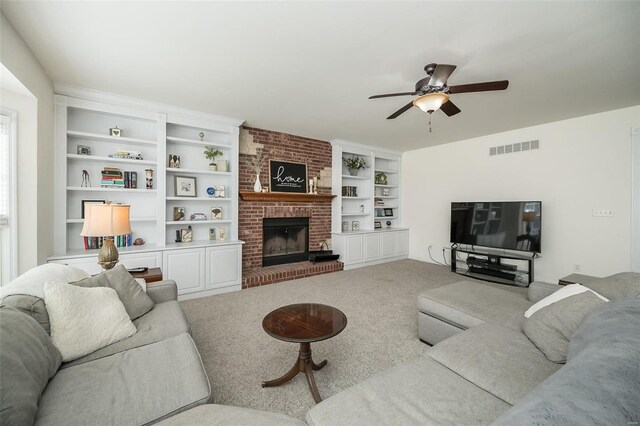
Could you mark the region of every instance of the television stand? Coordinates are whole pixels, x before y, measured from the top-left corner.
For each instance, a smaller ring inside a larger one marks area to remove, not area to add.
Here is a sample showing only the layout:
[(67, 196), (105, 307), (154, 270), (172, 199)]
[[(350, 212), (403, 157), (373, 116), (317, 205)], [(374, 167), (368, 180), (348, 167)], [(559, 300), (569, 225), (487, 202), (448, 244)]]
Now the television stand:
[[(468, 277), (498, 283), (526, 287), (534, 281), (534, 256), (525, 256), (514, 254), (509, 254), (497, 253), (475, 249), (464, 249), (457, 247), (452, 247), (451, 252), (451, 271)], [(459, 254), (466, 255), (466, 259), (458, 259)]]

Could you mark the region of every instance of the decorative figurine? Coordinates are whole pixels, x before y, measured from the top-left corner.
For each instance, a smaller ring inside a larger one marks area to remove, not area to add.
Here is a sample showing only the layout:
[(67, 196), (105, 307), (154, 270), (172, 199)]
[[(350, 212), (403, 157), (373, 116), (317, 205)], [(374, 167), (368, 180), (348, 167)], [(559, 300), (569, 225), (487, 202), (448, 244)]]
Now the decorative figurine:
[(145, 241), (141, 238), (136, 238), (134, 242), (133, 241), (133, 245), (137, 245), (136, 246), (140, 245), (144, 245), (145, 243)]
[(386, 221), (387, 228), (390, 229), (391, 227), (391, 221)]
[(109, 131), (110, 136), (115, 137), (120, 137), (121, 135), (121, 129), (118, 128), (118, 126), (117, 126), (110, 128)]
[(91, 184), (89, 174), (87, 170), (82, 170), (82, 180), (81, 187), (91, 187)]
[(214, 187), (208, 187), (206, 191), (208, 196), (210, 197), (214, 197), (215, 193), (215, 191)]
[(145, 169), (146, 183), (146, 189), (153, 189), (153, 169)]
[(203, 140), (205, 136), (204, 132), (201, 132), (199, 133), (200, 141), (204, 141)]

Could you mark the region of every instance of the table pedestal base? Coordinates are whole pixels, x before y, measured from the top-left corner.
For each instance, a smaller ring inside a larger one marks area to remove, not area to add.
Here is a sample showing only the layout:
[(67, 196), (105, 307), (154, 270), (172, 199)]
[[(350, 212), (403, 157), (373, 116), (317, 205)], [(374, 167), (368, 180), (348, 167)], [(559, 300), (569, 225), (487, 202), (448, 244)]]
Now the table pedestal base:
[(304, 373), (307, 379), (308, 384), (315, 402), (318, 403), (322, 401), (314, 379), (313, 372), (322, 369), (327, 363), (327, 359), (318, 364), (315, 364), (312, 359), (312, 354), (309, 342), (300, 343), (299, 356), (292, 368), (285, 374), (281, 377), (276, 379), (262, 382), (262, 387), (269, 387), (278, 386), (286, 383), (293, 379), (299, 373)]

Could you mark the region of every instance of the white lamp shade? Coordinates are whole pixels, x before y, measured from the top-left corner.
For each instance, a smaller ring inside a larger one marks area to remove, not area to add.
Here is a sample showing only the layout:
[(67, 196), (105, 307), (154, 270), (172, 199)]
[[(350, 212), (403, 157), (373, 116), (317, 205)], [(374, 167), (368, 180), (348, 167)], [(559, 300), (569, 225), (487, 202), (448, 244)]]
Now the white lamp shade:
[(129, 216), (130, 210), (130, 205), (98, 204), (88, 204), (85, 205), (85, 214), (84, 225), (80, 235), (92, 237), (104, 237), (129, 234), (131, 231)]
[(448, 94), (442, 93), (430, 93), (417, 98), (413, 101), (413, 105), (419, 108), (425, 112), (432, 112), (438, 110), (444, 103), (448, 102), (449, 98)]

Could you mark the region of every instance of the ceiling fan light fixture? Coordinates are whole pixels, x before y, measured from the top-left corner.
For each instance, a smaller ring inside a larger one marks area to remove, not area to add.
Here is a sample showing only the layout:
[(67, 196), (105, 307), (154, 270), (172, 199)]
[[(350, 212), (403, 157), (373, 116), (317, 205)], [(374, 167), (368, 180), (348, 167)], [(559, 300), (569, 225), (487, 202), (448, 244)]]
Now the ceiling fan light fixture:
[(430, 93), (424, 95), (417, 98), (413, 101), (413, 105), (421, 109), (422, 111), (430, 113), (439, 109), (444, 103), (448, 102), (449, 98), (448, 94), (444, 93)]

